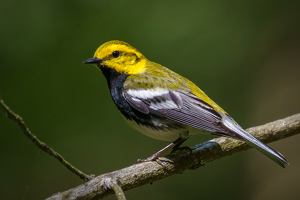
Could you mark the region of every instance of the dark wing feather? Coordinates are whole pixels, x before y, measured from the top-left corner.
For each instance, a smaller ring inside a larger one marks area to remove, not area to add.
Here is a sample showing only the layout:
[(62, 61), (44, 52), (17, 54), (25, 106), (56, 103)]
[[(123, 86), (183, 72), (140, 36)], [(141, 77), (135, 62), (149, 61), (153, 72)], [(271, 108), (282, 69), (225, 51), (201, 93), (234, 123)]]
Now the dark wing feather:
[(189, 126), (199, 129), (212, 132), (221, 133), (227, 132), (224, 127), (221, 121), (222, 117), (219, 113), (215, 111), (212, 107), (194, 95), (189, 93), (184, 93), (176, 92), (182, 100), (183, 104), (182, 109), (174, 109), (168, 110), (168, 114), (166, 117), (167, 119)]
[(208, 104), (196, 96), (190, 93), (184, 93), (180, 92), (170, 91), (170, 92), (159, 95), (147, 97), (142, 97), (137, 95), (133, 96), (125, 92), (123, 95), (127, 101), (132, 107), (141, 112), (147, 114), (152, 114), (158, 117), (182, 124), (188, 126), (207, 131), (211, 132), (220, 133), (224, 135), (231, 135), (222, 123), (222, 116), (216, 111)]
[(129, 104), (134, 108), (139, 111), (145, 114), (149, 114), (149, 109), (147, 105), (141, 100), (137, 98), (133, 97), (130, 95), (126, 93), (124, 93), (124, 97)]

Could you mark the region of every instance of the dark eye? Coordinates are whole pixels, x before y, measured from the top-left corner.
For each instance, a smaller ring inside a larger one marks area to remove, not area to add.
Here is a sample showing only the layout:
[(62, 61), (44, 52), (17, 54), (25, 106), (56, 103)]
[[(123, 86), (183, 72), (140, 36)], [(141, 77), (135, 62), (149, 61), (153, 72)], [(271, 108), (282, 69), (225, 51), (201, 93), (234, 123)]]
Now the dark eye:
[(120, 52), (118, 51), (114, 51), (112, 54), (112, 55), (114, 58), (118, 58), (120, 56)]

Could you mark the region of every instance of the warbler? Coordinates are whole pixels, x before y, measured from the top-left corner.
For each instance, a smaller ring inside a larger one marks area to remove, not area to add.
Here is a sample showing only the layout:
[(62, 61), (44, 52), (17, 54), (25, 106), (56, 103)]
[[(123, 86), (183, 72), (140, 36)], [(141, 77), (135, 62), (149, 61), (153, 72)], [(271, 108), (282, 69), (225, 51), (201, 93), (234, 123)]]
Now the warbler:
[(156, 161), (167, 169), (166, 165), (158, 158), (161, 154), (172, 147), (176, 149), (191, 135), (208, 132), (222, 136), (227, 136), (235, 139), (244, 141), (251, 146), (257, 149), (285, 169), (285, 164), (289, 164), (283, 155), (264, 144), (243, 129), (233, 118), (212, 100), (200, 89), (192, 82), (167, 68), (159, 64), (150, 61), (141, 53), (137, 49), (126, 43), (118, 40), (114, 40), (102, 44), (96, 51), (93, 58), (84, 61), (85, 64), (96, 64), (97, 68), (102, 72), (106, 79), (112, 99), (120, 112), (131, 127), (144, 134), (155, 139), (173, 142), (164, 148), (146, 159), (139, 159), (137, 162)]

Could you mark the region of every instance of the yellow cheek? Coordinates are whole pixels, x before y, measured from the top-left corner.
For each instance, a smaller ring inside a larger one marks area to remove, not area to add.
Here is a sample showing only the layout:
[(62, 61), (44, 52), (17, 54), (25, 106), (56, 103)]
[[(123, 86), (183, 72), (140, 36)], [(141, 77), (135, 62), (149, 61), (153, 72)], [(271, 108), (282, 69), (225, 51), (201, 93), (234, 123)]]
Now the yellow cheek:
[(130, 66), (134, 64), (136, 62), (133, 60), (125, 60), (121, 62), (124, 63), (125, 66)]
[(116, 60), (108, 60), (103, 62), (103, 65), (109, 66), (108, 67), (113, 69), (120, 73), (124, 73), (123, 72), (127, 74), (135, 74), (143, 72), (145, 69), (146, 60), (145, 58), (139, 61), (136, 65), (134, 60), (129, 60), (121, 62), (123, 61), (119, 59), (117, 63)]
[(137, 74), (145, 71), (146, 65), (145, 67), (146, 61), (146, 59), (143, 59), (141, 60), (137, 63), (133, 65), (125, 65), (127, 66), (125, 70), (126, 72), (124, 73), (131, 74)]

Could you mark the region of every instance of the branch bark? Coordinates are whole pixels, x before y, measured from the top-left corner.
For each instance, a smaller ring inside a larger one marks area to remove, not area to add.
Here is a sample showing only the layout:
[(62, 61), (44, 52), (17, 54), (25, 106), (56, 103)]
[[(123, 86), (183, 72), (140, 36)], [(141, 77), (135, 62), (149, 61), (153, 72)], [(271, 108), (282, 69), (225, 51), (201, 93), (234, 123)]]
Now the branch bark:
[[(165, 157), (161, 158), (167, 166), (169, 171), (166, 175), (163, 167), (155, 162), (147, 162), (133, 165), (113, 172), (100, 175), (89, 181), (88, 182), (66, 191), (55, 194), (48, 198), (48, 200), (82, 199), (99, 199), (114, 193), (114, 188), (111, 189), (111, 183), (117, 183), (124, 191), (143, 185), (177, 174), (189, 169), (195, 169), (215, 160), (250, 148), (252, 148), (244, 142), (224, 137), (220, 137), (192, 147), (192, 153), (188, 150), (178, 151)], [(300, 133), (300, 113), (292, 116), (259, 126), (247, 129), (248, 132), (263, 142), (267, 143), (279, 140)]]

